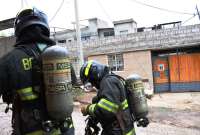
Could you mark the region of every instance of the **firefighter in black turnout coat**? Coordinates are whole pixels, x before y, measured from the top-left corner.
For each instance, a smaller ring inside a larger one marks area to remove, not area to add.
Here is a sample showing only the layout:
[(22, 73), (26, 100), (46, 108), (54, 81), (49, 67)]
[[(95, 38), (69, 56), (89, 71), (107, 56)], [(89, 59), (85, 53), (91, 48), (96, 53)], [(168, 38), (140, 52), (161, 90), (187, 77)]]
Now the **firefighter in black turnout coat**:
[[(43, 87), (41, 74), (37, 70), (41, 64), (39, 58), (41, 53), (47, 48), (55, 44), (56, 43), (49, 38), (50, 32), (47, 20), (47, 16), (42, 12), (35, 8), (30, 9), (26, 9), (20, 12), (17, 16), (14, 24), (16, 40), (16, 43), (13, 50), (4, 56), (0, 60), (0, 95), (5, 103), (12, 104), (13, 116), (12, 121), (13, 131), (12, 135), (44, 135), (46, 131), (44, 130), (49, 130), (49, 135), (74, 135), (74, 130), (71, 117), (67, 118), (63, 123), (56, 128), (51, 129), (51, 125), (49, 125), (48, 121), (45, 123), (43, 122), (47, 119), (48, 120), (47, 116), (45, 107)], [(72, 78), (72, 83), (76, 81), (75, 75), (73, 74), (71, 78)], [(73, 71), (70, 73), (75, 73)]]
[(98, 89), (97, 96), (93, 98), (93, 103), (87, 106), (82, 107), (81, 110), (84, 116), (89, 115), (93, 117), (99, 121), (103, 129), (102, 133), (100, 134), (105, 135), (135, 135), (135, 131), (131, 117), (124, 86), (120, 80), (120, 79), (110, 73), (109, 72), (109, 68), (105, 65), (100, 64), (96, 61), (87, 61), (81, 68), (80, 73), (80, 77), (83, 83), (89, 82)]

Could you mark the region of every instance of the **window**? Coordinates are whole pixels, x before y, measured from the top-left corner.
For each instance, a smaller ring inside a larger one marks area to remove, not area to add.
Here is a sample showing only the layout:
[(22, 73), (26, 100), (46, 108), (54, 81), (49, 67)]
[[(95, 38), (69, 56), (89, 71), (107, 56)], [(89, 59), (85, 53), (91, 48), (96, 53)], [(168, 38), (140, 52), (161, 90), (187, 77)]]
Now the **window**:
[(81, 40), (89, 40), (90, 38), (90, 36), (85, 36), (81, 37)]
[(114, 36), (114, 31), (108, 31), (103, 33), (104, 35), (104, 37), (113, 36)]
[(124, 68), (123, 54), (111, 54), (113, 55), (108, 55), (108, 64), (112, 72), (113, 71), (122, 71)]
[(66, 43), (66, 40), (58, 40), (58, 43)]
[(120, 35), (123, 35), (128, 34), (128, 30), (122, 30), (124, 31), (120, 31)]

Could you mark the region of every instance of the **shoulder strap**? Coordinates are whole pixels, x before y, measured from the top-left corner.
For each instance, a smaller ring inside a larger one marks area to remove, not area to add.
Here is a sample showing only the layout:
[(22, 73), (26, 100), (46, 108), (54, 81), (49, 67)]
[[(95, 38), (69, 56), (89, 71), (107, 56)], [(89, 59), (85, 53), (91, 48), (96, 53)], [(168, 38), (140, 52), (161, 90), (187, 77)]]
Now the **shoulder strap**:
[(16, 49), (19, 49), (26, 53), (27, 55), (32, 56), (37, 59), (39, 59), (40, 54), (38, 54), (40, 53), (35, 51), (37, 50), (34, 50), (31, 46), (23, 45), (19, 45), (21, 46), (17, 46)]
[(122, 77), (112, 72), (110, 73), (112, 74), (108, 74), (105, 76), (114, 76), (121, 80), (125, 86), (125, 79)]
[[(42, 64), (41, 53), (38, 49), (37, 51), (37, 47), (34, 48), (34, 46), (21, 45), (16, 47), (18, 48), (16, 49), (19, 49), (26, 53), (28, 55), (33, 57), (32, 62), (32, 77), (33, 83), (32, 85), (33, 87), (38, 86), (43, 87), (43, 82), (41, 81), (42, 79), (40, 78), (43, 78), (42, 71)], [(36, 90), (35, 88), (35, 91), (39, 91), (39, 89)]]

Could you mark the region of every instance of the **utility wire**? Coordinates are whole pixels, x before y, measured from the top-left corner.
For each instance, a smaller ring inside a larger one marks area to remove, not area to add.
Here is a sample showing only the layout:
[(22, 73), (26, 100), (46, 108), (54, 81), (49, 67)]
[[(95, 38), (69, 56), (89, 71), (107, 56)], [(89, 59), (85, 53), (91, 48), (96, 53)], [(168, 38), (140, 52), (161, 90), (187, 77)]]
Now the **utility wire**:
[(52, 17), (49, 22), (50, 22), (55, 18), (62, 7), (64, 3), (64, 0), (62, 0), (61, 4), (60, 5), (53, 16)]
[(141, 2), (137, 0), (130, 0), (138, 4), (142, 5), (153, 8), (164, 11), (178, 14), (191, 15), (195, 15), (193, 13), (183, 12), (176, 11), (172, 10), (159, 7), (148, 4)]
[(199, 18), (200, 21), (200, 15), (197, 5), (196, 6), (197, 14)]
[(26, 0), (24, 0), (27, 7), (29, 6), (28, 1)]
[(59, 27), (53, 26), (49, 28), (55, 28), (59, 29), (68, 30), (67, 28)]
[(103, 11), (104, 13), (111, 23), (113, 22), (110, 16), (105, 9), (99, 0), (96, 0), (98, 4)]
[(194, 18), (197, 14), (194, 14), (193, 16), (186, 20), (187, 21), (182, 22), (182, 25)]

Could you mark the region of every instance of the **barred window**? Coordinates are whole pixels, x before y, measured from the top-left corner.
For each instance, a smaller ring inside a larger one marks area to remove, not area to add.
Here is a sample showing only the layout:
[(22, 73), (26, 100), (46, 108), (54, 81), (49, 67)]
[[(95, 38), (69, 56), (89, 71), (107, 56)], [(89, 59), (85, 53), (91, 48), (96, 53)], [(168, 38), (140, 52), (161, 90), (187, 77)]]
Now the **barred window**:
[(109, 55), (108, 56), (108, 64), (112, 72), (113, 71), (123, 71), (124, 69), (124, 67), (123, 54), (111, 54)]
[(108, 31), (103, 33), (104, 35), (104, 37), (113, 36), (114, 36), (114, 31)]
[(58, 40), (58, 43), (66, 43), (66, 40)]

